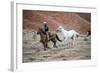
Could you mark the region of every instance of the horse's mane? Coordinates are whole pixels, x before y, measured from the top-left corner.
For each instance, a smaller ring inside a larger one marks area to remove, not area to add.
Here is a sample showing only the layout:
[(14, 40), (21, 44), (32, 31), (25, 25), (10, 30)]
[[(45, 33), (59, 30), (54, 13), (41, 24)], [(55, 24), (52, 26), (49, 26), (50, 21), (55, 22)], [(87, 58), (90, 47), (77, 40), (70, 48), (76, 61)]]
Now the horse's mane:
[(38, 30), (43, 32), (43, 28), (39, 27), (39, 29)]

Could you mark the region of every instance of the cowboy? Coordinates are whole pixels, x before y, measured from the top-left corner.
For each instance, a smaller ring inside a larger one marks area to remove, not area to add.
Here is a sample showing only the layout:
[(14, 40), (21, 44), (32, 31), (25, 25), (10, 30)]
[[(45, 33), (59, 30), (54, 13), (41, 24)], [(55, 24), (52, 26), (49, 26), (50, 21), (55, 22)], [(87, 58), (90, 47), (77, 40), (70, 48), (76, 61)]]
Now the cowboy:
[(44, 34), (48, 34), (47, 33), (49, 29), (47, 23), (48, 22), (43, 22), (43, 28)]
[(43, 22), (43, 26), (44, 34), (46, 34), (47, 38), (49, 38), (48, 33), (49, 29), (47, 23), (48, 22)]

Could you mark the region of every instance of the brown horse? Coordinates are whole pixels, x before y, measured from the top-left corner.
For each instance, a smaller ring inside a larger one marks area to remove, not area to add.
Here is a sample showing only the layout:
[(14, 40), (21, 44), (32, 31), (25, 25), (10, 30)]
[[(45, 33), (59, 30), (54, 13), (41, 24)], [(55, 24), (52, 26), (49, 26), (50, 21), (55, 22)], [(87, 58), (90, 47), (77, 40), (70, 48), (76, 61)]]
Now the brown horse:
[[(44, 34), (44, 32), (42, 28), (40, 28), (38, 29), (37, 34), (40, 34), (41, 40), (40, 41), (43, 45), (44, 46), (44, 50), (46, 50), (46, 48), (49, 48), (47, 44), (49, 41), (52, 41), (54, 44), (53, 47), (57, 48), (56, 44), (57, 40), (61, 42), (61, 40), (59, 38), (56, 33), (53, 33), (53, 32), (52, 33), (51, 32), (48, 32), (48, 34), (46, 35), (46, 34)], [(47, 37), (47, 36), (49, 36)], [(58, 39), (56, 40), (56, 39)]]

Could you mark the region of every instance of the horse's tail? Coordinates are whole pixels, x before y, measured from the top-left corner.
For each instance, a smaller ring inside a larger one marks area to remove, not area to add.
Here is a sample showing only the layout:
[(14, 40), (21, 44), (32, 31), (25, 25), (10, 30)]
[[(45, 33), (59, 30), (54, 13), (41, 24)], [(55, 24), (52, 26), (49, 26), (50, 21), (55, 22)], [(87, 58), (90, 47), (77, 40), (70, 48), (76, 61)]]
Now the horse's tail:
[(62, 39), (61, 41), (56, 33), (56, 37), (58, 41), (62, 42)]

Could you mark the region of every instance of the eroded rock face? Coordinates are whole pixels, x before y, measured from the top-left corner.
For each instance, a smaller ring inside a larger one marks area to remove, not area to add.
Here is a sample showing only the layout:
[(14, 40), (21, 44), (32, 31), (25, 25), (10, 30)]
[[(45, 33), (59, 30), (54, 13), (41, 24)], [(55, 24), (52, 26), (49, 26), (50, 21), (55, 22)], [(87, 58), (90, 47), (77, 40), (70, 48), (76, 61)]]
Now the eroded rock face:
[(23, 13), (23, 28), (25, 29), (27, 28), (36, 30), (39, 28), (37, 27), (42, 27), (43, 22), (45, 21), (47, 22), (50, 29), (50, 30), (54, 30), (58, 28), (58, 26), (62, 25), (66, 30), (70, 30), (73, 29), (80, 33), (85, 34), (87, 34), (85, 33), (91, 29), (90, 26), (91, 28), (91, 14), (87, 13), (79, 13), (65, 12), (58, 12), (44, 11), (36, 11), (28, 10), (24, 10)]

